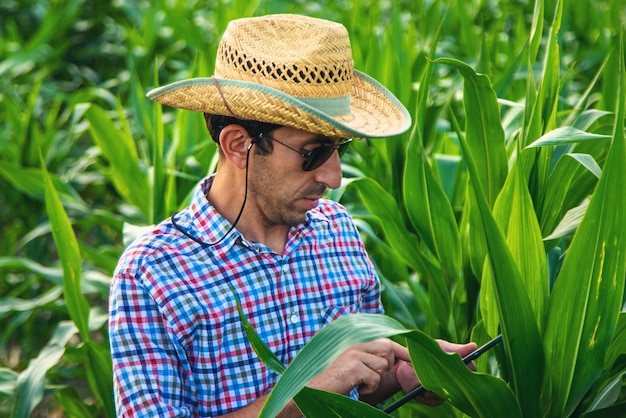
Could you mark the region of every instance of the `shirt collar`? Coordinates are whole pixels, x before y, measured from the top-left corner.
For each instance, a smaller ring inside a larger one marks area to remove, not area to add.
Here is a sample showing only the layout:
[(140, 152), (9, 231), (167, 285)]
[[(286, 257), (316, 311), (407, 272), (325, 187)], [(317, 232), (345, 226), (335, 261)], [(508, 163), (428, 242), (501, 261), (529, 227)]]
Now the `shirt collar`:
[[(218, 243), (215, 250), (228, 251), (238, 240), (248, 247), (254, 247), (254, 243), (248, 242), (242, 234), (235, 228), (228, 233), (232, 224), (218, 212), (211, 204), (206, 197), (213, 183), (215, 175), (211, 175), (201, 181), (192, 196), (191, 204), (176, 215), (176, 223), (178, 227), (184, 230), (186, 234), (207, 245)], [(306, 236), (321, 224), (329, 224), (329, 219), (319, 207), (307, 212), (307, 219), (302, 223), (291, 228), (288, 240), (294, 235)]]

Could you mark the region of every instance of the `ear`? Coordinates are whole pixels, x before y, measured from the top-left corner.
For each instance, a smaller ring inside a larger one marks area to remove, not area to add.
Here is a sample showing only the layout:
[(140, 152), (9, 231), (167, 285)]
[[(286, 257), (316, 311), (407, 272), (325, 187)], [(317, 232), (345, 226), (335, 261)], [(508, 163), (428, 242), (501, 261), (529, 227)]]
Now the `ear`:
[(246, 167), (246, 161), (248, 149), (253, 142), (248, 133), (242, 126), (235, 124), (231, 124), (223, 128), (220, 134), (219, 142), (226, 158), (239, 168), (242, 169)]

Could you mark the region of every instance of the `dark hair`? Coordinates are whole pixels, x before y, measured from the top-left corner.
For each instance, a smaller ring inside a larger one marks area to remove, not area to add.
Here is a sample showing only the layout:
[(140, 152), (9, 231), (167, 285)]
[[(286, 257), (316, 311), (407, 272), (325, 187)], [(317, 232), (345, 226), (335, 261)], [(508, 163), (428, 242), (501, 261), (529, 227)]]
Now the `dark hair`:
[(280, 125), (257, 121), (240, 119), (236, 117), (203, 113), (208, 131), (212, 138), (218, 145), (220, 152), (222, 152), (219, 146), (219, 136), (223, 128), (229, 125), (234, 124), (242, 126), (247, 132), (250, 137), (254, 139), (261, 139), (256, 142), (256, 148), (255, 152), (262, 154), (267, 154), (271, 152), (272, 148), (271, 141), (267, 138), (263, 136), (259, 138), (260, 134), (267, 134), (281, 127)]

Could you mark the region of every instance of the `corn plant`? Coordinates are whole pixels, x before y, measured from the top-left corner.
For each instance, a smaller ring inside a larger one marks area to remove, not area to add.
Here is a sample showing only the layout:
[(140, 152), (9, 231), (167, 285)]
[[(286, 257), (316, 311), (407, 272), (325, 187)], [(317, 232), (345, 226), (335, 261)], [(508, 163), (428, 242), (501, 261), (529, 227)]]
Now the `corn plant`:
[[(390, 303), (409, 328), (421, 324), (411, 305), (402, 308), (399, 294), (404, 288), (413, 291), (430, 333), (458, 339), (470, 334), (480, 342), (503, 332), (504, 348), (499, 357), (497, 372), (508, 385), (507, 390), (483, 373), (470, 377), (458, 360), (447, 360), (432, 342), (391, 322), (382, 326), (375, 318), (362, 318), (362, 323), (337, 322), (318, 340), (285, 370), (263, 413), (270, 417), (291, 397), (312, 416), (326, 416), (338, 410), (360, 417), (364, 407), (347, 401), (338, 407), (334, 396), (298, 390), (328, 363), (328, 356), (339, 355), (347, 339), (354, 343), (378, 337), (405, 334), (415, 367), (427, 386), (456, 408), (440, 411), (442, 416), (461, 414), (476, 416), (562, 417), (567, 416), (611, 416), (624, 412), (622, 381), (626, 370), (619, 353), (625, 353), (623, 300), (625, 271), (624, 176), (624, 66), (621, 22), (616, 25), (612, 53), (594, 77), (594, 83), (604, 76), (613, 85), (615, 102), (605, 104), (612, 114), (580, 108), (588, 98), (587, 91), (573, 109), (558, 114), (561, 87), (558, 37), (564, 4), (556, 1), (547, 37), (542, 38), (544, 3), (536, 1), (529, 41), (522, 51), (529, 69), (523, 104), (504, 104), (519, 114), (516, 127), (507, 138), (496, 91), (489, 78), (458, 59), (438, 58), (428, 66), (446, 65), (460, 72), (464, 82), (462, 108), (448, 108), (451, 131), (441, 135), (457, 142), (465, 169), (459, 174), (458, 160), (453, 166), (461, 184), (451, 188), (465, 195), (461, 202), (462, 213), (457, 217), (449, 197), (428, 157), (424, 128), (425, 112), (417, 111), (417, 126), (410, 137), (403, 166), (403, 200), (388, 191), (395, 189), (366, 176), (352, 178), (345, 191), (355, 190), (374, 221), (365, 231), (383, 230), (387, 243), (382, 243), (373, 231), (372, 245), (381, 247), (381, 253), (394, 252), (393, 262), (402, 261), (407, 269)], [(546, 44), (543, 65), (536, 83), (539, 44)], [(433, 76), (426, 71), (420, 81), (420, 89), (428, 88)], [(610, 133), (598, 120), (607, 116), (612, 120)], [(474, 309), (455, 311), (452, 307), (466, 304)], [(428, 107), (425, 99), (420, 100), (418, 110)], [(457, 120), (457, 112), (466, 120), (463, 127)], [(395, 265), (386, 277), (391, 277), (399, 270)], [(383, 416), (371, 409), (367, 416)], [(480, 294), (472, 293), (472, 286), (479, 287)], [(483, 372), (492, 370), (483, 364)], [(475, 314), (473, 322), (466, 317)]]
[[(394, 413), (397, 417), (424, 416), (619, 416), (623, 414), (626, 331), (624, 311), (624, 159), (624, 8), (620, 0), (602, 0), (590, 5), (567, 0), (529, 1), (257, 1), (179, 2), (174, 0), (98, 2), (83, 0), (56, 2), (39, 0), (0, 3), (0, 189), (0, 321), (0, 416), (113, 416), (105, 309), (110, 277), (118, 257), (136, 228), (154, 224), (184, 205), (198, 180), (215, 168), (215, 146), (208, 140), (201, 115), (154, 106), (144, 96), (149, 88), (182, 78), (211, 74), (216, 45), (229, 19), (271, 13), (301, 13), (342, 22), (351, 34), (355, 66), (386, 84), (414, 114), (412, 132), (398, 138), (356, 141), (344, 160), (345, 184), (330, 194), (353, 213), (384, 286), (383, 301), (388, 315), (344, 317), (316, 336), (291, 366), (276, 364), (253, 332), (259, 324), (247, 324), (250, 338), (270, 367), (283, 375), (263, 413), (270, 417), (293, 396), (308, 416), (387, 416), (383, 411), (334, 395), (306, 389), (306, 381), (349, 344), (385, 335), (407, 344), (423, 384), (448, 400), (436, 409), (409, 402)], [(483, 342), (502, 332), (505, 343), (477, 362), (479, 373), (472, 373), (455, 357), (439, 352), (431, 338)]]

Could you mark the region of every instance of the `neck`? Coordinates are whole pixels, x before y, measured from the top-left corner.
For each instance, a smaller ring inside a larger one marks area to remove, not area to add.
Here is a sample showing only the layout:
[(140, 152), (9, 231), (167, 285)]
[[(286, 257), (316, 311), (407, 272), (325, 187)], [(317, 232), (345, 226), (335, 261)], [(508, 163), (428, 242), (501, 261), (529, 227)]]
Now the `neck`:
[[(248, 196), (243, 212), (236, 225), (236, 229), (249, 241), (264, 244), (278, 254), (282, 255), (290, 228), (290, 225), (274, 225), (265, 221), (255, 201)], [(245, 190), (245, 174), (241, 176), (241, 171), (231, 172), (226, 168), (218, 169), (213, 183), (206, 197), (213, 207), (232, 224), (236, 219), (244, 202)]]

